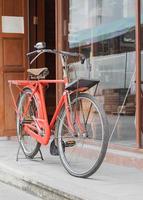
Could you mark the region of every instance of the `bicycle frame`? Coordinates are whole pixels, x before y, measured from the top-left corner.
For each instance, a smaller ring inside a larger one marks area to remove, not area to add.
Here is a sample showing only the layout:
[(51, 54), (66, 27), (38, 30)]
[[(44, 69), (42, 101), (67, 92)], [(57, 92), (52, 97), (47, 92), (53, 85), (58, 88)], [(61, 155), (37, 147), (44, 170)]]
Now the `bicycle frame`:
[[(87, 68), (91, 71), (90, 60), (88, 59), (89, 55), (82, 55), (84, 54), (47, 49), (45, 43), (40, 42), (35, 45), (36, 50), (27, 54), (28, 56), (36, 54), (36, 56), (30, 61), (31, 65), (42, 53), (51, 53), (58, 54), (61, 59), (61, 64), (63, 72), (63, 80), (44, 80), (48, 74), (48, 68), (45, 67), (40, 69), (27, 69), (29, 80), (9, 80), (9, 86), (14, 106), (17, 116), (17, 134), (19, 143), (19, 147), (17, 155), (17, 161), (20, 148), (22, 148), (25, 158), (33, 159), (40, 151), (41, 159), (43, 159), (40, 149), (41, 144), (45, 145), (49, 142), (51, 134), (55, 127), (55, 133), (49, 148), (51, 155), (60, 155), (61, 161), (65, 168), (71, 175), (84, 178), (92, 175), (100, 166), (105, 156), (108, 145), (109, 135), (108, 122), (104, 110), (96, 101), (94, 97), (98, 86), (99, 80), (92, 80), (76, 77), (76, 80), (70, 80), (70, 68), (71, 64), (67, 61), (69, 56), (76, 57), (78, 62), (80, 57), (80, 60), (82, 65), (86, 59)], [(64, 87), (64, 91), (56, 108), (50, 123), (48, 117), (48, 109), (46, 106), (45, 95), (47, 91), (46, 88), (50, 84), (63, 84)], [(12, 90), (12, 85), (15, 85), (19, 90), (18, 106)], [(94, 96), (85, 92), (94, 86), (95, 86)], [(91, 149), (86, 147), (92, 144)], [(56, 119), (58, 123), (55, 125)], [(90, 159), (90, 152), (91, 154), (91, 162)], [(96, 124), (98, 128), (96, 130)]]
[[(17, 108), (16, 101), (12, 91), (11, 85), (13, 84), (18, 86), (22, 86), (24, 88), (29, 88), (32, 92), (32, 94), (26, 106), (26, 109), (24, 109), (24, 115), (26, 115), (26, 113), (30, 104), (30, 102), (33, 96), (35, 96), (36, 100), (38, 100), (38, 109), (40, 117), (41, 118), (37, 119), (36, 118), (32, 116), (34, 119), (35, 124), (34, 125), (26, 123), (23, 125), (24, 127), (25, 132), (42, 144), (48, 144), (50, 138), (51, 132), (59, 113), (63, 105), (65, 104), (65, 109), (67, 118), (67, 122), (69, 127), (72, 132), (74, 132), (74, 129), (73, 124), (71, 120), (70, 113), (70, 104), (69, 95), (71, 94), (68, 90), (64, 90), (63, 94), (57, 106), (54, 114), (52, 119), (49, 124), (49, 121), (48, 123), (46, 104), (45, 106), (44, 89), (48, 84), (57, 84), (61, 83), (65, 85), (65, 87), (68, 83), (68, 76), (67, 69), (68, 65), (67, 62), (68, 56), (79, 56), (81, 57), (81, 61), (84, 62), (85, 58), (82, 54), (77, 53), (73, 53), (48, 49), (38, 49), (37, 47), (37, 50), (29, 53), (27, 55), (29, 56), (33, 54), (38, 53), (38, 55), (29, 63), (33, 63), (36, 60), (38, 56), (44, 53), (50, 53), (59, 54), (61, 59), (63, 70), (63, 80), (8, 80), (11, 94), (13, 100), (14, 106), (16, 112), (20, 117), (19, 112)], [(84, 131), (84, 129), (81, 124), (78, 116), (76, 113), (76, 120), (80, 129)], [(42, 131), (43, 127), (45, 131), (43, 135)], [(35, 129), (38, 134), (34, 133)], [(23, 120), (25, 116), (22, 116)], [(21, 121), (22, 123), (22, 119), (20, 119)]]
[[(30, 124), (24, 124), (24, 128), (25, 132), (35, 139), (40, 143), (45, 145), (48, 144), (50, 138), (51, 132), (51, 131), (60, 112), (63, 105), (65, 104), (66, 113), (68, 125), (72, 132), (74, 132), (74, 128), (71, 122), (70, 112), (68, 99), (69, 91), (65, 90), (57, 106), (53, 116), (49, 124), (48, 120), (47, 115), (48, 114), (45, 103), (44, 92), (44, 87), (50, 84), (54, 83), (54, 84), (58, 83), (67, 84), (67, 80), (66, 79), (62, 80), (40, 80), (36, 81), (24, 80), (13, 80), (9, 81), (10, 85), (13, 84), (23, 86), (25, 89), (26, 87), (32, 90), (32, 94), (26, 106), (26, 109), (24, 113), (25, 115), (26, 113), (30, 104), (30, 101), (35, 94), (37, 99), (39, 103), (38, 106), (39, 107), (38, 110), (40, 114), (40, 119), (35, 119), (35, 121), (38, 127), (33, 126)], [(14, 104), (14, 105), (17, 115), (19, 114), (14, 97), (12, 91), (12, 89), (10, 89), (12, 96)], [(43, 127), (45, 131), (44, 136), (35, 133), (34, 130), (41, 130)], [(82, 127), (79, 122), (78, 123), (80, 127)], [(77, 117), (77, 121), (79, 121), (78, 119)], [(23, 118), (25, 117), (23, 116), (22, 116)]]

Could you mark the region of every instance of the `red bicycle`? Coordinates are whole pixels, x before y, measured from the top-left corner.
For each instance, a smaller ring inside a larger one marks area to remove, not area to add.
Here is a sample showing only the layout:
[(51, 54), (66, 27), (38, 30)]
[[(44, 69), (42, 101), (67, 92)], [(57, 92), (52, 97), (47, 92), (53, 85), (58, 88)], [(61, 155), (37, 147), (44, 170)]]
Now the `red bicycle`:
[[(32, 159), (38, 153), (40, 146), (48, 144), (50, 140), (52, 140), (50, 147), (50, 151), (52, 155), (59, 155), (63, 165), (70, 174), (77, 177), (87, 177), (93, 174), (100, 166), (105, 156), (108, 144), (109, 136), (108, 122), (104, 111), (101, 105), (96, 101), (95, 97), (86, 92), (92, 87), (97, 87), (99, 82), (96, 80), (78, 79), (69, 83), (69, 70), (70, 66), (67, 61), (69, 56), (77, 57), (81, 59), (82, 62), (87, 59), (83, 54), (52, 50), (50, 49), (46, 49), (42, 42), (36, 45), (36, 50), (28, 54), (28, 56), (37, 53), (36, 57), (32, 61), (32, 62), (40, 55), (44, 53), (50, 53), (59, 54), (62, 62), (63, 76), (63, 80), (47, 80), (43, 79), (48, 75), (48, 68), (34, 69), (28, 69), (28, 72), (31, 78), (30, 80), (9, 80), (9, 85), (16, 112), (16, 123), (18, 140), (25, 156)], [(55, 110), (52, 120), (48, 122), (48, 109), (45, 103), (45, 89), (48, 85), (53, 84), (64, 84), (64, 89), (63, 94)], [(13, 84), (21, 90), (17, 101), (17, 103), (13, 94), (12, 87)], [(54, 139), (50, 139), (53, 131), (54, 133)]]

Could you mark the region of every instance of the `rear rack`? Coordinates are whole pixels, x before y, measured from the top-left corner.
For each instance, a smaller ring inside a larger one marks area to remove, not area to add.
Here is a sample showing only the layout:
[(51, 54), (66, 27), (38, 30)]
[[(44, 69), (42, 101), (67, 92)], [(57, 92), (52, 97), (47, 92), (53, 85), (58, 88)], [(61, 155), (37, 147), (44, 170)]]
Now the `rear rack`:
[(78, 79), (68, 84), (65, 88), (66, 90), (73, 91), (79, 89), (83, 89), (85, 91), (96, 85), (98, 85), (100, 81), (98, 80), (84, 79)]

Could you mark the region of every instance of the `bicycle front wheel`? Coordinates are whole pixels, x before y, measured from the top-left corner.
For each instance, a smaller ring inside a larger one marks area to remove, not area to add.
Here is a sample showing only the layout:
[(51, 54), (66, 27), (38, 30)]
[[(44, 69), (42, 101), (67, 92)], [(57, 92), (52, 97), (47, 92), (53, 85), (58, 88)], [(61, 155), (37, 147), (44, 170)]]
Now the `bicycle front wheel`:
[[(18, 140), (26, 157), (30, 158), (32, 159), (38, 152), (41, 145), (39, 142), (38, 142), (24, 131), (24, 124), (28, 123), (34, 125), (34, 116), (36, 119), (39, 115), (38, 107), (38, 103), (35, 96), (32, 96), (31, 98), (32, 92), (29, 88), (24, 88), (19, 98), (18, 103), (17, 123), (17, 134)], [(35, 128), (35, 133), (39, 134), (38, 133)], [(29, 107), (28, 104), (29, 100), (30, 102)]]
[(58, 134), (58, 147), (61, 161), (66, 170), (72, 175), (78, 177), (83, 177), (83, 178), (91, 176), (100, 166), (105, 156), (108, 144), (109, 136), (109, 132), (107, 119), (104, 111), (100, 105), (97, 102), (94, 97), (88, 94), (82, 93), (76, 96), (71, 97), (71, 108), (70, 115), (71, 121), (74, 131), (70, 129), (68, 122), (65, 109), (63, 108), (59, 117)]

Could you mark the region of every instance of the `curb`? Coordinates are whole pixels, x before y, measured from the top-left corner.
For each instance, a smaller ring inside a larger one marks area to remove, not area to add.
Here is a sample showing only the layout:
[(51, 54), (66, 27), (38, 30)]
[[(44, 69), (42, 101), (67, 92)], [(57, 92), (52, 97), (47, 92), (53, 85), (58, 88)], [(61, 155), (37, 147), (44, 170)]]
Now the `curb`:
[(19, 173), (16, 174), (13, 170), (4, 165), (0, 164), (0, 181), (4, 183), (8, 184), (26, 192), (38, 197), (44, 200), (84, 200), (78, 197), (64, 192), (57, 189), (44, 184), (40, 182), (35, 181)]

